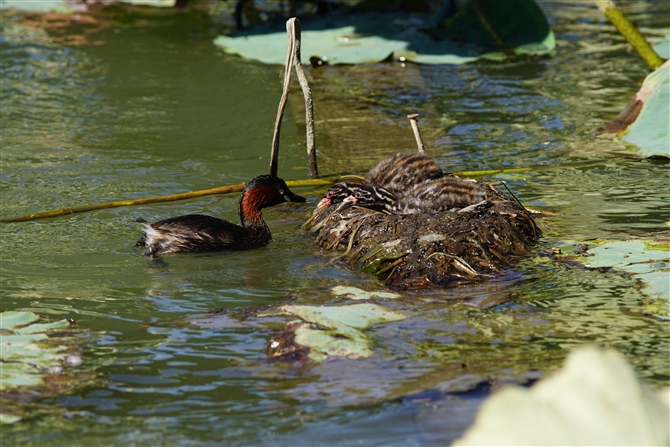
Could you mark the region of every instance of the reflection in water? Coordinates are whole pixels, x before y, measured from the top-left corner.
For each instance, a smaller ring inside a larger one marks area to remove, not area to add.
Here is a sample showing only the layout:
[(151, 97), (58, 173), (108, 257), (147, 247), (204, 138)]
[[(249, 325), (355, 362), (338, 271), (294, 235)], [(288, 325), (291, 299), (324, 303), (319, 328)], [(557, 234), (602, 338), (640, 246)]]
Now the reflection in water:
[[(609, 345), (626, 354), (642, 377), (657, 385), (669, 385), (667, 326), (642, 315), (641, 296), (633, 281), (616, 274), (581, 270), (533, 256), (498, 281), (443, 291), (402, 295), (398, 300), (375, 301), (409, 318), (368, 329), (375, 351), (371, 359), (330, 361), (320, 364), (286, 364), (269, 361), (264, 353), (266, 342), (284, 328), (286, 317), (267, 314), (281, 304), (341, 305), (348, 300), (330, 293), (338, 284), (383, 291), (371, 277), (350, 269), (338, 257), (322, 254), (299, 228), (324, 190), (302, 189), (310, 204), (284, 204), (264, 214), (274, 234), (270, 246), (248, 252), (166, 256), (160, 267), (131, 246), (141, 232), (134, 219), (156, 220), (177, 214), (204, 213), (235, 221), (237, 213), (237, 195), (131, 208), (118, 208), (48, 220), (2, 225), (1, 310), (30, 310), (55, 318), (73, 317), (82, 327), (100, 330), (84, 352), (82, 369), (94, 364), (109, 384), (39, 401), (57, 414), (3, 428), (3, 439), (13, 445), (218, 445), (365, 443), (377, 445), (439, 444), (469, 422), (450, 423), (449, 410), (437, 401), (419, 409), (404, 397), (466, 390), (485, 379), (521, 381), (559, 366), (569, 348), (586, 343)], [(2, 162), (2, 214), (7, 216), (117, 199), (147, 197), (246, 181), (267, 170), (269, 145), (280, 88), (280, 70), (221, 54), (212, 44), (209, 26), (190, 14), (157, 17), (130, 15), (116, 19), (96, 37), (103, 45), (62, 46), (49, 33), (3, 20), (0, 37)], [(557, 34), (558, 48), (555, 58), (476, 63), (458, 67), (390, 64), (311, 68), (322, 173), (363, 172), (384, 156), (415, 147), (405, 115), (419, 111), (426, 146), (446, 171), (552, 164), (607, 157), (601, 165), (536, 171), (500, 177), (525, 204), (559, 214), (539, 221), (545, 236), (538, 251), (602, 238), (667, 237), (667, 165), (618, 157), (626, 148), (620, 143), (590, 138), (592, 131), (619, 113), (647, 72), (593, 8), (562, 2), (543, 3)], [(306, 177), (303, 130), (290, 119), (303, 115), (299, 99), (283, 124), (280, 175), (288, 180)], [(666, 4), (639, 2), (629, 5), (637, 24), (659, 26)], [(459, 410), (472, 411), (464, 396)], [(449, 427), (438, 433), (436, 420)]]

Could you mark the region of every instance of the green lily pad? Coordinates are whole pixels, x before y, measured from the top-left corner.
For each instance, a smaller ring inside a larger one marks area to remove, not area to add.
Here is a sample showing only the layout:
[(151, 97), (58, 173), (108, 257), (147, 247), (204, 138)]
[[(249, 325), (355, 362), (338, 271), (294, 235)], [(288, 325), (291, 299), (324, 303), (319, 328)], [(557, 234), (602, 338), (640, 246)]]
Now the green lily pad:
[(356, 300), (368, 300), (373, 298), (388, 299), (395, 299), (400, 297), (400, 295), (396, 293), (390, 292), (383, 292), (375, 291), (369, 292), (355, 287), (343, 286), (336, 286), (331, 289), (332, 293), (337, 296), (345, 296), (348, 298)]
[(36, 12), (46, 12), (69, 13), (74, 11), (72, 7), (69, 5), (67, 0), (33, 0), (29, 1), (23, 0), (3, 0), (0, 4), (0, 9), (16, 9), (21, 11)]
[(310, 348), (309, 357), (316, 362), (323, 361), (330, 357), (347, 358), (355, 359), (368, 357), (372, 355), (372, 351), (365, 336), (361, 333), (354, 337), (351, 336), (351, 331), (348, 335), (352, 338), (343, 338), (335, 332), (315, 329), (307, 325), (302, 325), (295, 330), (295, 342), (300, 345), (305, 346)]
[[(330, 64), (355, 64), (381, 62), (391, 57), (396, 60), (427, 64), (462, 64), (482, 58), (500, 59), (512, 54), (543, 55), (551, 53), (555, 47), (554, 36), (541, 10), (533, 0), (508, 0), (503, 4), (496, 0), (479, 0), (480, 11), (488, 22), (487, 26), (469, 3), (436, 27), (430, 25), (432, 18), (427, 16), (409, 16), (396, 13), (363, 13), (346, 16), (335, 16), (311, 17), (302, 21), (301, 57), (304, 64), (314, 58)], [(268, 64), (284, 64), (287, 42), (284, 27), (262, 27), (258, 26), (233, 36), (218, 36), (214, 42), (226, 52)]]
[(653, 48), (660, 57), (666, 60), (670, 59), (670, 28), (652, 29), (647, 28), (643, 28), (639, 31), (653, 34), (647, 38), (648, 41)]
[(29, 312), (24, 312), (8, 311), (6, 312), (0, 313), (0, 329), (5, 330), (15, 330), (20, 327), (25, 326), (40, 319), (39, 316), (33, 313)]
[(632, 123), (623, 137), (623, 140), (634, 144), (640, 149), (640, 153), (646, 156), (658, 155), (670, 157), (670, 61), (666, 61), (659, 69), (648, 75), (636, 97), (643, 101), (642, 109), (636, 120)]
[(571, 353), (561, 371), (553, 376), (541, 381), (531, 388), (508, 387), (495, 394), (483, 404), (474, 424), (453, 446), (502, 445), (667, 445), (670, 441), (670, 414), (668, 389), (660, 397), (639, 380), (634, 371), (621, 354), (614, 351), (603, 351), (592, 347), (579, 349)]
[(5, 391), (12, 388), (23, 387), (32, 387), (44, 384), (44, 377), (52, 372), (56, 368), (61, 368), (66, 359), (68, 347), (64, 345), (43, 343), (49, 338), (46, 332), (56, 329), (64, 329), (70, 325), (66, 319), (50, 323), (40, 323), (30, 324), (39, 320), (38, 316), (30, 312), (15, 312), (11, 311), (0, 314), (0, 328), (2, 328), (2, 342), (0, 346), (0, 357), (3, 363), (3, 367), (0, 373), (0, 390)]
[(650, 300), (645, 303), (645, 310), (658, 318), (665, 319), (670, 319), (670, 245), (633, 240), (635, 241), (608, 241), (589, 249), (587, 256), (579, 256), (573, 259), (588, 268), (609, 268), (626, 273), (640, 280), (643, 286), (641, 292)]
[(326, 328), (335, 329), (349, 328), (364, 329), (373, 324), (384, 322), (396, 321), (404, 319), (405, 315), (386, 310), (382, 307), (371, 303), (362, 303), (344, 306), (306, 306), (286, 305), (281, 307), (282, 310), (296, 315), (303, 320)]
[(4, 413), (0, 413), (0, 424), (9, 424), (17, 422), (21, 420), (22, 418), (18, 416)]
[[(351, 358), (364, 358), (372, 355), (369, 339), (362, 330), (374, 324), (402, 320), (405, 316), (370, 303), (363, 303), (344, 306), (305, 306), (289, 305), (281, 306), (281, 310), (300, 317), (304, 321), (298, 324), (290, 323), (287, 331), (294, 333), (293, 337), (287, 336), (283, 334), (275, 339), (274, 344), (278, 345), (280, 340), (287, 340), (299, 346), (309, 348), (308, 358), (318, 362), (325, 360), (330, 357)], [(290, 352), (297, 351), (294, 347), (281, 346), (282, 352)]]
[(646, 77), (641, 87), (634, 97), (620, 114), (612, 121), (599, 130), (615, 134), (625, 141), (637, 146), (640, 154), (647, 157), (658, 156), (670, 158), (670, 61), (666, 61), (662, 66)]
[[(71, 388), (77, 385), (80, 381), (55, 379), (58, 376), (75, 372), (71, 368), (80, 365), (82, 361), (79, 353), (81, 341), (80, 337), (84, 332), (71, 329), (71, 323), (66, 320), (50, 322), (41, 322), (42, 318), (32, 312), (8, 311), (0, 314), (0, 358), (2, 365), (0, 372), (0, 392), (7, 393), (28, 395), (32, 397), (50, 393), (62, 392), (63, 387)], [(3, 399), (0, 423), (12, 423), (23, 419), (24, 407), (22, 403)], [(50, 338), (51, 333), (58, 333), (58, 337)], [(81, 379), (81, 374), (76, 374), (77, 378)]]
[(119, 2), (133, 5), (138, 6), (143, 6), (164, 7), (173, 7), (175, 4), (175, 0), (118, 0)]
[[(72, 6), (73, 2), (66, 0), (3, 0), (0, 3), (0, 9), (14, 9), (22, 11), (46, 13), (48, 12), (63, 13), (72, 13), (76, 11)], [(172, 7), (175, 5), (175, 0), (116, 0), (121, 3), (137, 6)], [(85, 3), (77, 6), (78, 9), (86, 8)]]

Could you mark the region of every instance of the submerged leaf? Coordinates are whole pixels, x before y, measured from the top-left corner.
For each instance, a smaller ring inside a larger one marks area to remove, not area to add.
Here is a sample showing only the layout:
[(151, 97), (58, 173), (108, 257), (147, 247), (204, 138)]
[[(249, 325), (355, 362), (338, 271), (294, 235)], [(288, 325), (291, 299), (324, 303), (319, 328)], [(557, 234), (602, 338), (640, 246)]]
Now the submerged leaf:
[(484, 403), (474, 424), (463, 437), (452, 444), (457, 446), (488, 445), (562, 445), (566, 446), (585, 445), (668, 445), (670, 438), (668, 420), (670, 416), (667, 391), (662, 399), (658, 397), (638, 379), (633, 369), (620, 354), (614, 351), (604, 351), (593, 348), (582, 348), (571, 353), (562, 370), (555, 375), (538, 383), (530, 389), (511, 387), (502, 390)]

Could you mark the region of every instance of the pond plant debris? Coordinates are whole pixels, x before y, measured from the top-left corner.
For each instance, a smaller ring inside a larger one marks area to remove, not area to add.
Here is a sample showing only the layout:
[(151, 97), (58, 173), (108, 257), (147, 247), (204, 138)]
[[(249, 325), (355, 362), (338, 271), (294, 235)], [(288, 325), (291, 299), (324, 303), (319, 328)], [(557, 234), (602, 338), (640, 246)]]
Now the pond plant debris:
[(0, 423), (5, 424), (17, 422), (41, 412), (30, 402), (36, 399), (54, 395), (93, 384), (98, 380), (95, 371), (89, 367), (81, 367), (83, 363), (82, 350), (90, 335), (90, 331), (74, 328), (74, 321), (67, 319), (48, 321), (34, 313), (23, 311), (7, 311), (0, 313), (0, 331), (2, 342), (0, 346), (0, 359), (2, 366), (0, 373)]

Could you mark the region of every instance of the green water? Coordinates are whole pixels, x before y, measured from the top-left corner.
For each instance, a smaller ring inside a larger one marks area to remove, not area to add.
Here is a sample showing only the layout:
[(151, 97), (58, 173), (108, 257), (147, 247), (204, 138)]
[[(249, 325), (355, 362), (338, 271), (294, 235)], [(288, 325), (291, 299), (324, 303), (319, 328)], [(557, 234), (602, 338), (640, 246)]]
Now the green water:
[[(300, 188), (308, 204), (284, 204), (263, 213), (275, 237), (268, 247), (247, 252), (165, 257), (166, 265), (151, 262), (132, 246), (141, 231), (133, 221), (140, 216), (150, 220), (190, 213), (206, 213), (236, 221), (237, 196), (231, 195), (157, 205), (110, 209), (33, 222), (2, 224), (1, 310), (29, 310), (53, 319), (70, 318), (91, 331), (80, 368), (95, 372), (99, 380), (56, 396), (27, 398), (26, 420), (1, 429), (2, 445), (443, 445), (467, 427), (479, 398), (462, 395), (445, 399), (431, 390), (460, 391), (484, 379), (517, 380), (556, 369), (573, 346), (593, 343), (618, 349), (634, 364), (639, 374), (655, 386), (670, 386), (668, 325), (643, 315), (642, 296), (632, 280), (613, 273), (585, 271), (533, 255), (516, 270), (491, 283), (448, 291), (404, 295), (398, 300), (377, 302), (410, 317), (371, 329), (375, 355), (365, 360), (337, 360), (318, 365), (270, 363), (264, 352), (267, 341), (278, 333), (282, 321), (244, 315), (247, 310), (283, 304), (342, 304), (329, 291), (336, 284), (372, 290), (384, 289), (372, 277), (350, 270), (331, 255), (322, 254), (299, 228), (324, 190)], [(245, 181), (267, 170), (269, 146), (281, 85), (280, 70), (224, 55), (211, 44), (216, 29), (197, 14), (132, 14), (114, 19), (82, 45), (68, 47), (59, 39), (82, 28), (50, 33), (3, 19), (1, 42), (1, 185), (2, 217), (99, 202), (171, 194)], [(334, 90), (344, 107), (365, 107), (391, 126), (406, 126), (405, 112), (420, 109), (429, 150), (447, 170), (500, 168), (607, 159), (597, 165), (536, 171), (503, 178), (526, 205), (560, 214), (541, 222), (545, 236), (536, 252), (606, 238), (667, 240), (669, 164), (623, 157), (629, 150), (620, 143), (591, 137), (594, 130), (616, 116), (634, 94), (648, 70), (596, 12), (582, 3), (542, 2), (558, 37), (557, 55), (549, 59), (427, 67), (381, 64), (370, 67), (364, 81), (349, 67), (327, 67), (311, 74), (315, 93)], [(394, 152), (389, 144), (359, 141), (343, 146), (323, 133), (316, 138), (322, 156), (321, 173), (363, 171), (374, 160)], [(297, 115), (288, 112), (282, 130), (280, 175), (287, 180), (305, 179), (304, 138)], [(633, 2), (626, 11), (637, 24), (652, 27), (668, 26), (668, 2)], [(231, 317), (206, 315), (210, 309), (229, 309)], [(406, 397), (423, 393), (433, 396), (428, 404)], [(326, 119), (316, 100), (316, 119)]]

